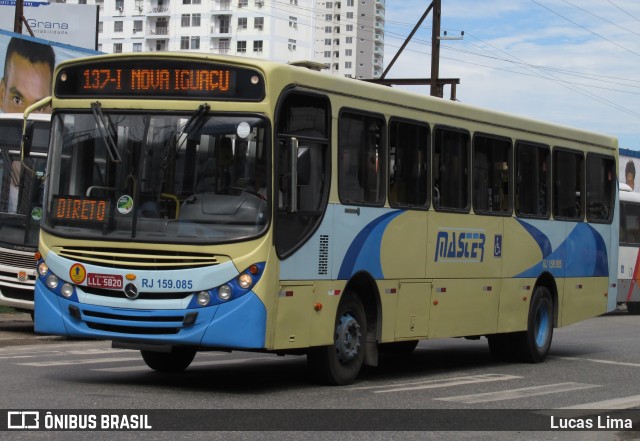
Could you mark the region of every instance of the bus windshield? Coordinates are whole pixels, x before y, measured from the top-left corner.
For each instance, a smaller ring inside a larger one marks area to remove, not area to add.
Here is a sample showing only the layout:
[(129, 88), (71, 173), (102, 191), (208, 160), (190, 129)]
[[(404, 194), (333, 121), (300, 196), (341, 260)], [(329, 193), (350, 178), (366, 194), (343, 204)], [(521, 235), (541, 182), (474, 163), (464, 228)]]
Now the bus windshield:
[(20, 147), (23, 125), (23, 119), (15, 119), (0, 119), (0, 244), (12, 246), (24, 246), (33, 247), (37, 246), (40, 220), (42, 216), (42, 195), (43, 179), (46, 166), (46, 154), (49, 138), (49, 121), (33, 121), (34, 126), (31, 158), (25, 158), (24, 167), (20, 158)]
[(116, 113), (104, 111), (97, 104), (91, 113), (56, 114), (53, 119), (47, 205), (43, 225), (63, 235), (85, 238), (182, 243), (217, 243), (249, 239), (264, 232), (268, 221), (267, 200), (268, 123), (264, 118), (254, 115), (215, 115), (202, 106), (192, 114), (144, 113)]

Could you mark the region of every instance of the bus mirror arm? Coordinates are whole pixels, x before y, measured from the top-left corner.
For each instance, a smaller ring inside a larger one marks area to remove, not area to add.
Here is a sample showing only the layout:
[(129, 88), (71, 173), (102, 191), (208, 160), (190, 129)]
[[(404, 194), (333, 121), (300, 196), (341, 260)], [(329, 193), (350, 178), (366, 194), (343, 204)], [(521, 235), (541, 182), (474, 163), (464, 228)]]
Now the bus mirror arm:
[(23, 128), (21, 142), (21, 162), (24, 167), (24, 159), (30, 156), (31, 143), (33, 132), (33, 126), (28, 123), (28, 118), (33, 112), (49, 105), (52, 99), (50, 96), (38, 101), (26, 108), (23, 114)]
[(291, 166), (291, 201), (290, 212), (293, 213), (297, 212), (297, 201), (298, 197), (297, 178), (298, 169), (297, 165), (298, 155), (298, 150), (299, 144), (297, 138), (293, 137), (291, 139), (291, 150), (290, 154)]

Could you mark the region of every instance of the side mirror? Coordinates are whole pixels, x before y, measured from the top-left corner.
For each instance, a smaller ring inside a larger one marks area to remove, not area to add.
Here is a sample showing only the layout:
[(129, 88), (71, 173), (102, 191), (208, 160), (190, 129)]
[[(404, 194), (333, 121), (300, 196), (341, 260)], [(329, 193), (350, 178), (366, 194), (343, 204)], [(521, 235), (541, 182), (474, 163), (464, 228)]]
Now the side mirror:
[(48, 106), (53, 99), (49, 96), (38, 101), (25, 109), (23, 116), (24, 121), (23, 126), (23, 130), (21, 144), (21, 160), (23, 163), (25, 158), (29, 157), (30, 153), (34, 129), (33, 124), (28, 121), (29, 115), (35, 111)]

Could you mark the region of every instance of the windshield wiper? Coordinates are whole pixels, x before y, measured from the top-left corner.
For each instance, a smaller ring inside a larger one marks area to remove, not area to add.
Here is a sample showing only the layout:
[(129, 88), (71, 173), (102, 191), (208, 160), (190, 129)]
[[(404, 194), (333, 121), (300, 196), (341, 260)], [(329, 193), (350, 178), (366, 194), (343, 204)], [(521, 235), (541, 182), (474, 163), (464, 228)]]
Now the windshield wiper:
[(109, 127), (106, 126), (105, 121), (105, 116), (102, 111), (100, 102), (93, 102), (91, 106), (98, 129), (106, 146), (111, 161), (115, 163), (121, 163), (122, 161), (115, 142), (111, 133), (111, 129), (112, 125), (110, 119), (106, 118), (109, 123)]
[(165, 148), (165, 152), (163, 156), (161, 168), (166, 169), (168, 165), (182, 147), (188, 138), (188, 135), (196, 129), (201, 127), (210, 109), (210, 105), (203, 103), (196, 110), (186, 122), (178, 135), (174, 137), (172, 132), (169, 137)]
[(201, 126), (203, 122), (204, 117), (208, 113), (210, 109), (210, 105), (206, 104), (201, 104), (198, 108), (185, 124), (182, 129), (180, 135), (189, 134), (196, 128)]

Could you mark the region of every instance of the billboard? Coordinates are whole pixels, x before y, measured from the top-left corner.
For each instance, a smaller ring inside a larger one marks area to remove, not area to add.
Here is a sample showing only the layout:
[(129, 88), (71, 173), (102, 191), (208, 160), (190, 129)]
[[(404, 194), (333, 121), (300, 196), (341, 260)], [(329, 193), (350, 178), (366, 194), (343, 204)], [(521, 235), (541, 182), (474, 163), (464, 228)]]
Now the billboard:
[(0, 29), (0, 71), (2, 75), (0, 82), (0, 112), (15, 112), (22, 113), (26, 107), (51, 94), (51, 86), (54, 67), (63, 60), (100, 54), (96, 51), (69, 45), (57, 43), (6, 31)]
[[(77, 45), (86, 49), (97, 50), (98, 6), (60, 3), (50, 3), (46, 1), (35, 1), (23, 0), (23, 14), (35, 37), (55, 42)], [(16, 0), (0, 0), (0, 29), (8, 31), (14, 31), (15, 8)], [(23, 34), (30, 35), (23, 23)]]
[(640, 193), (640, 151), (637, 151), (621, 148), (619, 150), (619, 183), (625, 183), (631, 187), (634, 192)]

